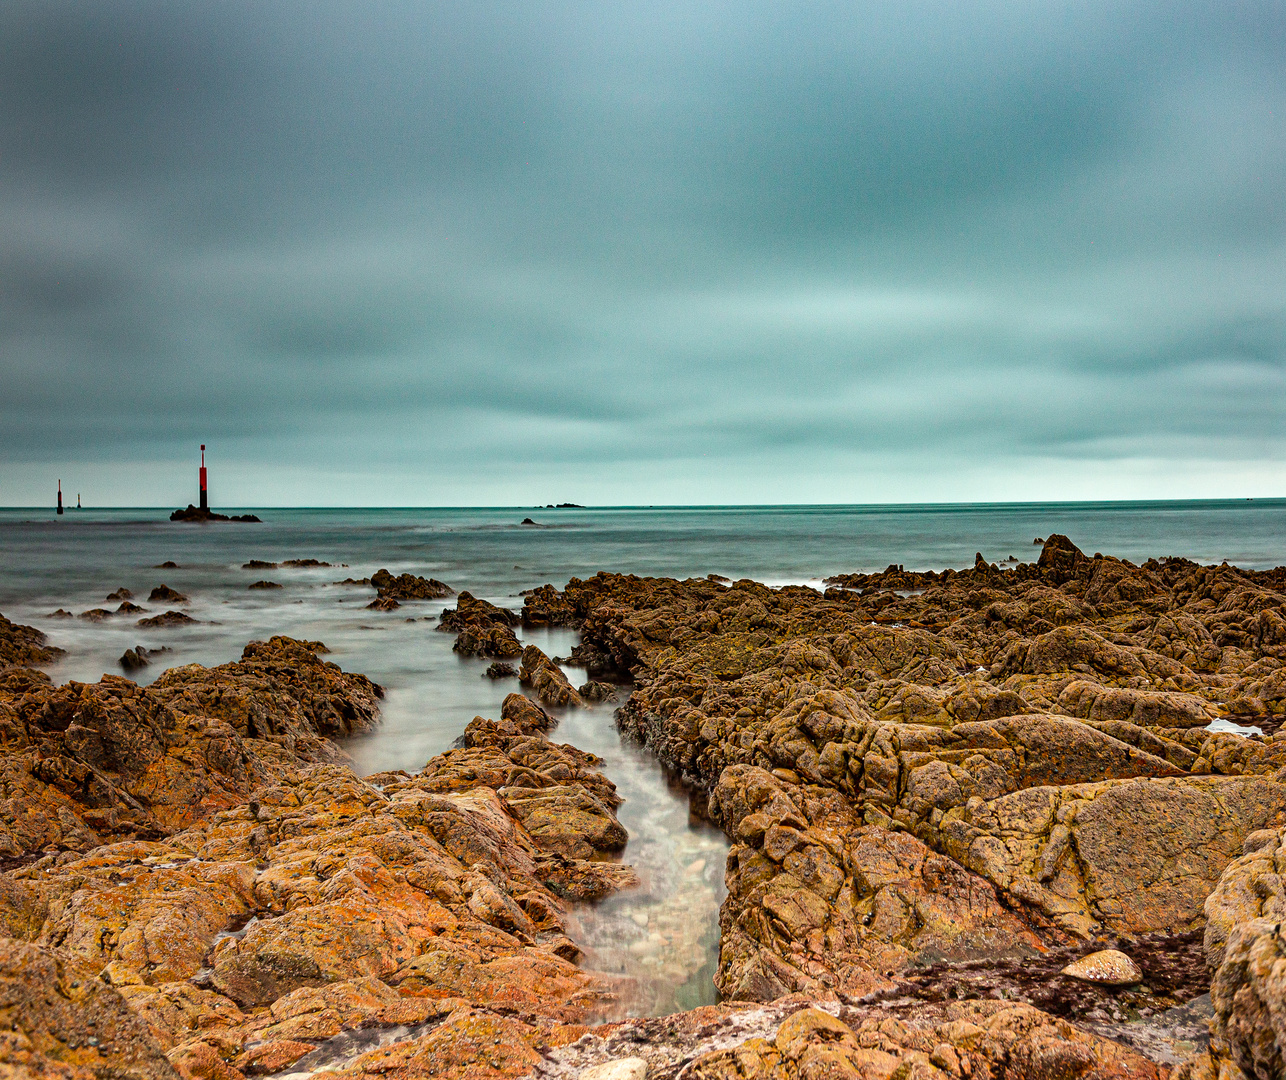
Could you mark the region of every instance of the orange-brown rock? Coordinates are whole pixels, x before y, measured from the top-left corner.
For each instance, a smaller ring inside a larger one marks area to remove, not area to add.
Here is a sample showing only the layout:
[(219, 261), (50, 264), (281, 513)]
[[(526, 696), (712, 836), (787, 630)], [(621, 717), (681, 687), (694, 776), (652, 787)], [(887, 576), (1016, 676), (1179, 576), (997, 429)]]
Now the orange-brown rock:
[(728, 859), (728, 897), (721, 916), (720, 990), (730, 999), (768, 1001), (792, 992), (835, 992), (850, 1000), (891, 986), (890, 978), (926, 958), (968, 960), (1042, 950), (1042, 940), (999, 902), (994, 886), (910, 836), (863, 824), (856, 812), (832, 791), (789, 784), (754, 767), (734, 766), (725, 770), (711, 800), (712, 812), (737, 843)]
[(106, 1076), (132, 1080), (177, 1080), (178, 1076), (141, 1018), (135, 1014), (117, 992), (97, 977), (95, 966), (60, 951), (0, 938), (0, 1074), (20, 1080), (97, 1080)]
[[(491, 1053), (529, 1067), (552, 1025), (579, 1024), (611, 1008), (616, 997), (609, 982), (573, 963), (579, 951), (565, 936), (565, 897), (596, 898), (638, 882), (627, 867), (575, 856), (622, 846), (625, 837), (612, 811), (619, 800), (588, 754), (549, 743), (539, 734), (552, 720), (539, 707), (515, 695), (503, 707), (501, 721), (475, 721), (462, 749), (433, 760), (421, 774), (381, 774), (378, 786), (356, 778), (347, 767), (280, 755), (240, 804), (192, 817), (186, 828), (157, 841), (136, 840), (50, 855), (0, 876), (0, 932), (30, 940), (84, 975), (129, 1013), (168, 1077), (163, 1050), (179, 1074), (191, 1077), (253, 1075), (288, 1066), (345, 1030), (424, 1023), (454, 1016), (413, 1048), (413, 1062), (445, 1062), (453, 1069), (477, 1025), (500, 1025), (513, 1039)], [(275, 642), (222, 672), (227, 697), (241, 713), (272, 678), (253, 665), (283, 662), (292, 673), (272, 685), (279, 694), (291, 683), (295, 722), (319, 724), (328, 697), (314, 692), (348, 676), (308, 668), (313, 643)], [(540, 1013), (546, 1027), (530, 1038), (484, 1010), (490, 1007)], [(207, 684), (180, 668), (163, 691), (194, 694)]]
[(85, 851), (111, 839), (154, 839), (183, 828), (218, 810), (244, 803), (252, 789), (297, 760), (332, 759), (343, 755), (325, 736), (366, 730), (376, 722), (379, 688), (361, 675), (348, 675), (318, 659), (322, 644), (279, 637), (247, 645), (241, 662), (210, 669), (194, 665), (171, 670), (146, 689), (118, 676), (106, 676), (97, 684), (70, 682), (60, 688), (33, 679), (0, 696), (0, 855), (14, 857), (48, 848)]
[[(1089, 1031), (1077, 994), (1121, 994), (1129, 1006), (1188, 1001), (1201, 963), (1197, 937), (1204, 930), (1214, 1019), (1211, 1046), (1182, 1070), (1209, 1080), (1277, 1075), (1285, 1045), (1286, 573), (1203, 567), (1180, 559), (1142, 564), (1084, 553), (1053, 535), (1034, 564), (1001, 569), (979, 556), (966, 571), (884, 573), (836, 578), (826, 592), (602, 574), (527, 595), (525, 625), (579, 625), (583, 639), (571, 661), (634, 683), (620, 725), (708, 794), (710, 814), (731, 839), (717, 983), (730, 1004), (664, 1019), (586, 1027), (612, 1005), (613, 982), (578, 966), (565, 931), (567, 902), (601, 898), (637, 880), (611, 857), (626, 841), (600, 761), (547, 739), (554, 718), (516, 694), (494, 719), (475, 718), (458, 745), (414, 774), (356, 779), (332, 741), (373, 720), (377, 692), (317, 659), (313, 643), (279, 644), (238, 664), (169, 673), (145, 692), (122, 680), (58, 688), (17, 668), (0, 681), (1, 824), (23, 864), (0, 874), (0, 931), (87, 966), (113, 987), (185, 1076), (237, 1077), (317, 1061), (312, 1049), (345, 1032), (411, 1027), (409, 1039), (329, 1061), (343, 1076), (576, 1076), (583, 1069), (639, 1055), (667, 1076), (809, 1079), (816, 1077), (1163, 1077), (1166, 1067)], [(1143, 982), (1120, 991), (1057, 975), (1073, 960), (1118, 943), (1138, 961)], [(1019, 971), (1025, 963), (1081, 989), (1047, 988), (1040, 1001), (948, 1000), (984, 987), (987, 970)], [(442, 621), (484, 651), (493, 631), (513, 635), (514, 615), (465, 593)], [(556, 662), (532, 646), (523, 651), (522, 682), (551, 710), (582, 703)], [(1167, 947), (1188, 948), (1196, 976), (1153, 990)], [(1212, 720), (1254, 721), (1267, 731), (1259, 739), (1208, 729)]]
[(53, 663), (64, 654), (63, 650), (46, 644), (46, 635), (36, 628), (14, 623), (0, 615), (0, 671), (13, 667), (25, 667)]
[(1096, 1080), (1163, 1080), (1168, 1070), (1113, 1042), (1089, 1034), (1026, 1005), (994, 1001), (968, 1001), (926, 1010), (907, 1020), (869, 1018), (849, 1024), (816, 1007), (799, 1010), (782, 1023), (771, 1040), (758, 1038), (699, 1057), (684, 1073), (700, 1080), (749, 1080), (753, 1078), (788, 1080), (828, 1077), (870, 1080), (895, 1077), (899, 1080), (944, 1080), (949, 1077), (1000, 1077), (1009, 1080), (1059, 1080), (1072, 1076)]

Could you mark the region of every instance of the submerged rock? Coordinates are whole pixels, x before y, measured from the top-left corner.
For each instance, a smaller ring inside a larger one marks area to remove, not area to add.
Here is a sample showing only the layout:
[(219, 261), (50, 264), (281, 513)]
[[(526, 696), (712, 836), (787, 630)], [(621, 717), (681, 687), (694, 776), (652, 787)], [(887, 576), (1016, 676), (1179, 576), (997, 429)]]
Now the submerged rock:
[(170, 610), (158, 615), (138, 620), (136, 625), (145, 628), (162, 628), (178, 626), (195, 625), (198, 621), (185, 613), (174, 610)]

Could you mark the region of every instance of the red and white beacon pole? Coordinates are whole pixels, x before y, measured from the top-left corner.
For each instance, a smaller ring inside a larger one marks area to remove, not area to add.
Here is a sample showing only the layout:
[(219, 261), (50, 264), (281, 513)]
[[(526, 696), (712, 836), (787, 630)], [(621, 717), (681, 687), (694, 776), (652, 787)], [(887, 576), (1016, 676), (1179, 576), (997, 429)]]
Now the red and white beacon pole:
[(205, 444), (201, 444), (201, 463), (199, 473), (200, 509), (204, 510), (208, 510), (207, 479), (207, 471), (204, 459), (205, 448)]

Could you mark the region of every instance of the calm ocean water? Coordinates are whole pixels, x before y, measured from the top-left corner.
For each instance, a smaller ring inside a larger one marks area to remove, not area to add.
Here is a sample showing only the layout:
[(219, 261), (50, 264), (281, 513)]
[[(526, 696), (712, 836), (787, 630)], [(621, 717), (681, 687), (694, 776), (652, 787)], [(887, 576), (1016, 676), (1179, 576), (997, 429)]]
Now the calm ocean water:
[[(261, 509), (262, 524), (179, 525), (158, 509), (69, 510), (60, 520), (48, 508), (0, 509), (0, 614), (39, 627), (69, 655), (49, 671), (56, 682), (122, 672), (117, 659), (131, 645), (172, 650), (136, 677), (146, 683), (166, 667), (193, 662), (211, 665), (238, 658), (246, 641), (279, 633), (323, 641), (342, 668), (364, 672), (387, 688), (381, 730), (348, 746), (358, 772), (418, 767), (451, 744), (475, 714), (495, 716), (515, 682), (483, 679), (484, 662), (454, 655), (451, 636), (433, 630), (444, 601), (409, 604), (390, 614), (365, 610), (373, 590), (333, 584), (343, 577), (365, 578), (380, 567), (434, 577), (508, 607), (521, 607), (520, 590), (604, 569), (650, 575), (751, 577), (769, 584), (817, 584), (829, 574), (882, 569), (892, 562), (917, 570), (971, 566), (978, 551), (990, 561), (1034, 559), (1033, 537), (1065, 532), (1083, 549), (1137, 560), (1166, 555), (1263, 568), (1286, 564), (1286, 499), (1237, 501), (919, 506), (548, 509)], [(632, 979), (628, 1011), (659, 1014), (711, 1001), (725, 840), (690, 814), (688, 800), (645, 751), (621, 742), (607, 704), (565, 715), (554, 737), (599, 754), (626, 801), (619, 814), (632, 839), (623, 857), (642, 871), (644, 887), (577, 912), (576, 936), (588, 950), (591, 965)], [(124, 585), (146, 608), (148, 591), (163, 582), (187, 595), (195, 627), (144, 631), (130, 617), (99, 621), (48, 618), (56, 607), (77, 613), (106, 605), (106, 594)], [(524, 637), (552, 655), (566, 655), (575, 639), (567, 631), (526, 631)], [(304, 558), (330, 562), (331, 568), (243, 570), (242, 563)], [(267, 577), (284, 588), (250, 592), (249, 583)], [(169, 559), (179, 569), (154, 569)], [(528, 515), (541, 527), (519, 524)], [(568, 668), (575, 684), (585, 675)]]

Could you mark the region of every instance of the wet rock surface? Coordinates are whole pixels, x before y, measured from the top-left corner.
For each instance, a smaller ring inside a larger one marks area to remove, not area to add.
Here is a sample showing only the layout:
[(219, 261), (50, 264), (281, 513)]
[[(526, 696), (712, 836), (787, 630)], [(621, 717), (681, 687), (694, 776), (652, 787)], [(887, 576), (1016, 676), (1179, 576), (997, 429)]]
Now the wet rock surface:
[(475, 655), (501, 660), (517, 658), (523, 654), (523, 649), (513, 629), (520, 621), (516, 613), (474, 597), (467, 590), (458, 596), (456, 607), (442, 612), (437, 630), (457, 634), (453, 649), (464, 656)]

